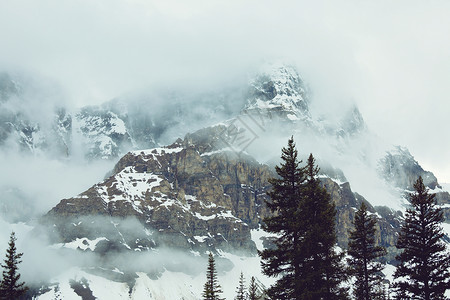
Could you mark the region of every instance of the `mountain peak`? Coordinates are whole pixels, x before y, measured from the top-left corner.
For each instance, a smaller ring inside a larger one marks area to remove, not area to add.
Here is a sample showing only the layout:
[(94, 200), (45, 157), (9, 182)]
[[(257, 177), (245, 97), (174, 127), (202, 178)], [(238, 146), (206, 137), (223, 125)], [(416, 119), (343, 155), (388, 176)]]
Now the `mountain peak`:
[(345, 133), (351, 136), (362, 132), (367, 128), (364, 120), (357, 106), (354, 103), (346, 113), (343, 118), (340, 122), (340, 125), (344, 133)]
[(15, 81), (13, 79), (9, 74), (5, 72), (1, 72), (0, 75), (0, 102), (3, 102), (9, 99), (12, 95), (16, 95), (20, 92), (20, 88), (19, 84)]
[(264, 113), (275, 113), (281, 117), (286, 117), (291, 120), (294, 121), (306, 118), (310, 118), (306, 89), (303, 82), (294, 66), (275, 63), (263, 66), (261, 71), (251, 82), (247, 103), (243, 111), (254, 111)]
[(393, 183), (394, 186), (409, 191), (414, 190), (413, 186), (418, 177), (422, 177), (425, 185), (431, 189), (435, 189), (436, 187), (441, 188), (441, 187), (438, 183), (437, 179), (432, 172), (427, 171), (423, 169), (411, 154), (407, 148), (399, 146), (395, 146), (392, 150), (386, 152), (386, 156), (380, 160), (379, 167), (379, 171), (382, 177), (387, 181)]

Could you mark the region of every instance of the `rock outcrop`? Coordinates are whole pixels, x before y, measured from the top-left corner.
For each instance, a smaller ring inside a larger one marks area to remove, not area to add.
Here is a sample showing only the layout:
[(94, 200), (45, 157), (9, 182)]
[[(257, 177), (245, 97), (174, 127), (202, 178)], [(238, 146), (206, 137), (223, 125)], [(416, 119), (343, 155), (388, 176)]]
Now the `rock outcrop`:
[(270, 118), (275, 118), (283, 120), (298, 121), (304, 121), (311, 118), (309, 110), (309, 106), (306, 89), (305, 85), (294, 67), (285, 65), (273, 64), (265, 66), (266, 70), (260, 73), (251, 83), (247, 98), (247, 103), (243, 110), (247, 113), (255, 114), (261, 114)]
[[(259, 228), (264, 217), (270, 214), (265, 204), (268, 199), (267, 192), (270, 188), (269, 178), (275, 176), (273, 169), (256, 161), (250, 156), (235, 152), (228, 147), (225, 133), (230, 129), (225, 125), (217, 125), (188, 135), (168, 147), (129, 152), (116, 164), (112, 176), (75, 197), (63, 200), (44, 217), (44, 221), (55, 233), (55, 242), (70, 244), (86, 238), (88, 243), (102, 239), (94, 249), (99, 252), (114, 249), (120, 251), (130, 249), (146, 250), (163, 246), (167, 246), (203, 252), (207, 249), (225, 249), (229, 251), (243, 251), (255, 253), (255, 244), (251, 239), (250, 230)], [(351, 228), (354, 214), (364, 198), (352, 192), (349, 182), (339, 183), (325, 175), (321, 175), (321, 181), (336, 204), (338, 244), (345, 248), (348, 242), (348, 232)], [(379, 235), (376, 242), (391, 248), (395, 241), (395, 233), (398, 228), (397, 217), (388, 220), (389, 213), (380, 214), (369, 205), (370, 211), (375, 214), (379, 220)], [(127, 225), (130, 219), (134, 221), (134, 226)]]
[(384, 158), (380, 159), (379, 170), (380, 176), (395, 187), (408, 191), (412, 191), (414, 190), (413, 186), (418, 177), (421, 176), (426, 186), (431, 189), (440, 188), (437, 179), (432, 172), (425, 171), (414, 158), (406, 148), (397, 146), (392, 150), (387, 152)]
[[(206, 247), (216, 247), (254, 251), (255, 247), (250, 238), (250, 229), (259, 227), (260, 217), (266, 215), (264, 200), (266, 199), (267, 181), (270, 175), (268, 167), (248, 158), (242, 159), (233, 152), (222, 149), (206, 153), (204, 145), (195, 146), (190, 143), (190, 136), (183, 141), (186, 146), (176, 143), (166, 148), (156, 148), (151, 150), (130, 152), (119, 161), (115, 168), (113, 176), (76, 197), (63, 200), (46, 215), (46, 222), (54, 222), (61, 241), (66, 243), (76, 239), (86, 237), (83, 223), (79, 224), (79, 218), (101, 219), (103, 224), (106, 217), (121, 221), (128, 218), (136, 218), (142, 225), (142, 233), (157, 232), (156, 234), (147, 234), (140, 237), (141, 241), (133, 244), (118, 242), (126, 248), (147, 247), (150, 241), (155, 244), (199, 250)], [(77, 224), (76, 230), (69, 231), (67, 224)], [(106, 236), (110, 242), (115, 238)], [(91, 239), (98, 238), (90, 235)]]

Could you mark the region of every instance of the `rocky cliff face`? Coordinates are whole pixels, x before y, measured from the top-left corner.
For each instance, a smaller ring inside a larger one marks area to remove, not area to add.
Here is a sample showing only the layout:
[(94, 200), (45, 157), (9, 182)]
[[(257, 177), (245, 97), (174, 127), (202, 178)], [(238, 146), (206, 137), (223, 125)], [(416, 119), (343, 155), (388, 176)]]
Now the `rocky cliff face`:
[(344, 138), (347, 137), (351, 137), (360, 134), (364, 133), (367, 129), (365, 122), (357, 106), (353, 105), (347, 112), (339, 123), (339, 127), (336, 132), (337, 136)]
[[(13, 76), (7, 73), (0, 73), (0, 147), (15, 148), (25, 153), (47, 152), (53, 156), (64, 157), (68, 155), (71, 141), (72, 127), (72, 118), (63, 105), (55, 105), (52, 110), (48, 112), (47, 116), (40, 115), (41, 111), (35, 109), (40, 106), (38, 101), (46, 101), (40, 98), (50, 97), (50, 95), (43, 93), (39, 94), (33, 84), (18, 76)], [(36, 98), (32, 98), (34, 94), (37, 94)], [(45, 107), (45, 103), (41, 106)]]
[(368, 211), (377, 219), (376, 230), (376, 243), (387, 248), (389, 254), (385, 257), (388, 261), (394, 259), (396, 252), (395, 246), (396, 240), (396, 235), (400, 227), (400, 223), (401, 213), (392, 210), (386, 207), (374, 207), (362, 196), (352, 191), (348, 182), (343, 183), (339, 183), (327, 177), (321, 176), (322, 186), (326, 188), (332, 199), (336, 205), (336, 228), (338, 240), (338, 245), (347, 249), (349, 234), (349, 230), (353, 230), (353, 222), (356, 210), (360, 207), (361, 203), (365, 202), (368, 207)]
[[(188, 135), (168, 147), (139, 151), (129, 152), (116, 164), (112, 176), (75, 197), (63, 200), (46, 215), (43, 222), (51, 227), (55, 234), (55, 242), (69, 245), (84, 238), (88, 244), (101, 239), (95, 249), (100, 252), (112, 249), (123, 251), (130, 249), (147, 250), (163, 246), (167, 246), (203, 252), (207, 249), (223, 249), (229, 251), (243, 251), (254, 253), (256, 249), (250, 235), (250, 230), (259, 228), (263, 218), (270, 213), (264, 204), (268, 199), (266, 192), (270, 189), (269, 178), (275, 176), (273, 168), (259, 163), (249, 156), (234, 152), (229, 148), (223, 134), (229, 130), (226, 125), (217, 125)], [(337, 207), (337, 220), (338, 242), (340, 246), (346, 247), (348, 240), (348, 230), (352, 228), (354, 213), (364, 198), (352, 192), (349, 183), (339, 183), (322, 174), (321, 182), (328, 191)], [(379, 230), (378, 243), (392, 248), (395, 241), (395, 233), (399, 226), (398, 218), (390, 211), (384, 211), (383, 216), (370, 206), (370, 210), (379, 218)], [(129, 226), (130, 220), (135, 220), (134, 226)]]
[(111, 110), (103, 109), (100, 107), (85, 107), (74, 117), (76, 118), (77, 128), (83, 138), (83, 145), (86, 150), (87, 148), (86, 156), (90, 159), (109, 159), (117, 157), (133, 147), (133, 142), (131, 137), (127, 130), (124, 120)]
[(266, 128), (281, 128), (290, 133), (305, 129), (313, 134), (325, 133), (331, 137), (342, 137), (347, 138), (363, 131), (365, 127), (364, 121), (356, 106), (352, 108), (338, 123), (324, 125), (310, 114), (308, 90), (294, 67), (281, 64), (267, 64), (255, 75), (248, 85), (240, 85), (212, 91), (193, 92), (185, 91), (160, 91), (142, 95), (117, 98), (100, 105), (83, 107), (69, 112), (63, 101), (57, 101), (57, 105), (46, 105), (47, 112), (41, 113), (51, 116), (54, 124), (43, 124), (42, 119), (33, 114), (24, 114), (17, 103), (36, 102), (44, 102), (48, 100), (37, 93), (26, 93), (27, 83), (11, 78), (6, 72), (0, 79), (0, 91), (2, 108), (15, 108), (11, 111), (3, 109), (0, 115), (0, 143), (10, 138), (29, 152), (46, 152), (50, 147), (54, 148), (52, 155), (69, 157), (76, 151), (89, 159), (117, 159), (132, 150), (152, 148), (162, 144), (167, 145), (177, 138), (224, 120), (241, 118), (263, 119), (262, 123), (271, 124)]
[(406, 148), (397, 146), (394, 149), (387, 152), (384, 158), (380, 159), (379, 169), (380, 175), (388, 182), (392, 183), (394, 186), (403, 190), (412, 191), (414, 190), (413, 186), (418, 177), (422, 177), (425, 185), (431, 189), (440, 188), (437, 179), (432, 172), (426, 171), (423, 169)]
[[(152, 148), (160, 144), (167, 144), (179, 137), (215, 123), (219, 120), (229, 119), (236, 116), (245, 104), (245, 99), (242, 91), (246, 88), (240, 87), (224, 88), (223, 90), (198, 92), (184, 91), (162, 91), (114, 99), (99, 105), (87, 106), (69, 110), (60, 95), (42, 95), (43, 86), (31, 87), (29, 82), (19, 76), (15, 78), (7, 73), (0, 73), (0, 147), (8, 141), (9, 145), (17, 146), (26, 153), (44, 153), (52, 150), (51, 156), (71, 157), (76, 150), (89, 160), (106, 159), (118, 159), (131, 150)], [(43, 103), (38, 112), (34, 111), (33, 106), (37, 103)]]
[(272, 64), (266, 66), (265, 70), (254, 79), (251, 83), (247, 98), (247, 103), (243, 110), (247, 113), (261, 114), (270, 118), (279, 118), (283, 120), (299, 121), (300, 120), (304, 121), (311, 118), (308, 102), (306, 88), (296, 69), (291, 66)]
[[(440, 191), (436, 192), (436, 201), (437, 203), (440, 207), (442, 209), (445, 221), (443, 221), (450, 224), (450, 196), (449, 192), (445, 191), (446, 192), (438, 192)], [(450, 235), (448, 238), (450, 239)]]
[[(250, 85), (236, 93), (204, 93), (195, 97), (172, 93), (162, 93), (143, 100), (129, 101), (117, 99), (98, 106), (85, 107), (72, 114), (63, 108), (53, 109), (51, 125), (44, 127), (29, 115), (25, 115), (16, 110), (1, 110), (0, 142), (8, 140), (14, 136), (22, 147), (32, 151), (51, 148), (65, 156), (70, 156), (74, 143), (82, 143), (83, 153), (90, 159), (112, 159), (122, 157), (109, 178), (75, 197), (62, 201), (44, 217), (47, 223), (55, 223), (56, 240), (69, 243), (78, 239), (101, 240), (98, 249), (149, 249), (163, 244), (196, 250), (214, 247), (254, 250), (254, 245), (250, 238), (250, 230), (258, 227), (262, 219), (268, 212), (264, 205), (269, 177), (274, 176), (273, 168), (258, 162), (245, 152), (246, 148), (256, 135), (248, 136), (258, 125), (262, 134), (290, 135), (294, 133), (306, 138), (313, 136), (338, 141), (325, 144), (339, 155), (344, 155), (351, 139), (368, 133), (363, 117), (355, 105), (336, 123), (325, 123), (310, 114), (307, 89), (294, 67), (282, 65), (271, 65), (252, 80)], [(398, 147), (380, 160), (379, 174), (402, 191), (412, 190), (412, 184), (420, 174), (431, 189), (440, 188), (432, 172), (425, 172), (406, 149)], [(342, 172), (331, 166), (326, 166), (322, 183), (330, 193), (338, 208), (338, 241), (345, 248), (355, 211), (363, 200), (362, 196), (353, 193)], [(399, 225), (399, 214), (385, 208), (375, 207), (370, 209), (379, 219), (379, 243), (391, 248), (395, 242), (395, 232)], [(0, 82), (1, 106), (8, 108), (9, 101), (20, 100), (23, 95), (21, 85), (6, 75), (1, 75)], [(168, 147), (155, 148), (158, 143), (173, 136), (179, 136), (188, 131), (192, 132)], [(228, 119), (220, 125), (193, 130), (218, 120)], [(444, 209), (449, 202), (446, 194), (438, 194)], [(127, 151), (144, 148), (153, 148), (143, 151)]]
[[(84, 221), (78, 219), (88, 219), (106, 225), (107, 229), (96, 233), (105, 238), (117, 248), (128, 248), (137, 249), (164, 245), (173, 247), (191, 249), (196, 251), (212, 247), (255, 251), (255, 246), (250, 237), (250, 229), (258, 227), (260, 216), (266, 214), (264, 203), (266, 198), (267, 180), (270, 175), (269, 168), (249, 158), (241, 159), (232, 152), (222, 149), (212, 152), (205, 152), (205, 145), (192, 145), (189, 138), (168, 147), (127, 153), (116, 165), (113, 176), (74, 198), (63, 200), (44, 217), (47, 223), (55, 222), (60, 241), (67, 243), (74, 240), (87, 237), (91, 240), (101, 237), (91, 233), (85, 235), (89, 229), (85, 229)], [(106, 234), (115, 226), (116, 221), (134, 217), (141, 223), (142, 234), (137, 240), (124, 242)], [(116, 220), (108, 226), (108, 217)]]
[(1, 127), (0, 132), (2, 132), (0, 139), (0, 144), (8, 145), (13, 148), (15, 148), (24, 153), (34, 153), (34, 154), (47, 152), (47, 153), (57, 157), (67, 157), (69, 154), (69, 150), (71, 142), (71, 116), (66, 113), (64, 109), (55, 109), (48, 124), (42, 126), (37, 122), (31, 120), (21, 113), (4, 110), (0, 115)]
[(1, 72), (0, 75), (0, 102), (5, 102), (10, 98), (19, 94), (20, 90), (20, 86), (9, 74), (5, 72)]
[(393, 150), (387, 151), (385, 156), (379, 161), (379, 166), (378, 171), (381, 177), (393, 187), (396, 188), (397, 192), (406, 199), (408, 198), (410, 193), (415, 190), (413, 186), (418, 177), (421, 176), (425, 185), (429, 188), (430, 193), (435, 193), (438, 206), (442, 209), (444, 217), (446, 223), (450, 223), (450, 194), (444, 190), (433, 173), (423, 169), (406, 148), (397, 146)]

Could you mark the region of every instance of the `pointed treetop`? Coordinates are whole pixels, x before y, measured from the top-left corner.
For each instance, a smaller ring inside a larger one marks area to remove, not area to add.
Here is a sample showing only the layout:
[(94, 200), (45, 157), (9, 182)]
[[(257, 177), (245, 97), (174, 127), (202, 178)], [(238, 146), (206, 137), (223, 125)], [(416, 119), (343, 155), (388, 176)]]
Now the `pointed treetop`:
[(316, 178), (314, 177), (317, 176), (320, 170), (320, 168), (316, 165), (316, 161), (312, 153), (311, 153), (308, 158), (307, 165), (307, 174), (310, 179)]
[(20, 282), (20, 278), (21, 276), (18, 271), (18, 264), (22, 262), (21, 259), (24, 253), (17, 253), (17, 249), (15, 243), (17, 239), (14, 232), (12, 232), (10, 237), (9, 246), (6, 252), (6, 257), (4, 260), (4, 264), (0, 265), (3, 267), (3, 277), (0, 284), (0, 299), (18, 299), (26, 292), (28, 288), (26, 287), (24, 282)]
[(293, 136), (291, 136), (291, 137), (288, 141), (288, 146), (283, 148), (282, 151), (282, 159), (285, 160), (285, 158), (289, 158), (293, 157), (293, 158), (297, 159), (298, 153), (297, 148), (296, 150), (296, 145), (294, 141)]
[(417, 194), (422, 194), (427, 192), (427, 187), (424, 185), (423, 180), (421, 176), (419, 176), (419, 177), (416, 182), (415, 182), (413, 186)]
[(402, 251), (396, 258), (399, 262), (394, 274), (396, 291), (398, 296), (405, 294), (410, 298), (437, 299), (445, 299), (444, 293), (450, 286), (450, 255), (447, 249), (447, 245), (442, 240), (444, 233), (441, 225), (444, 220), (442, 209), (436, 205), (435, 194), (430, 194), (425, 186), (421, 177), (414, 183), (415, 193), (411, 193), (409, 199), (412, 207), (406, 210), (405, 217), (398, 237), (396, 247)]
[(247, 299), (246, 294), (245, 285), (245, 281), (244, 276), (242, 271), (241, 271), (239, 279), (239, 284), (236, 290), (237, 295), (235, 299), (238, 300), (245, 300)]

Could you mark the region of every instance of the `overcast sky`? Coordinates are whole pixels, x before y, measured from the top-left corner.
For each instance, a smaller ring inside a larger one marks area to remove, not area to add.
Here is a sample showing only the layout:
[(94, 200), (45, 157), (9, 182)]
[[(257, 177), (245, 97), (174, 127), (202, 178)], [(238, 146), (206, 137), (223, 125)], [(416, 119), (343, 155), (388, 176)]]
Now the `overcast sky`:
[(329, 111), (342, 106), (343, 102), (353, 101), (357, 103), (370, 129), (393, 143), (406, 146), (425, 168), (433, 171), (441, 182), (450, 182), (450, 133), (446, 130), (450, 112), (450, 1), (335, 1), (194, 1), (104, 0), (100, 1), (76, 0), (0, 0), (0, 69), (20, 69), (56, 80), (63, 85), (71, 99), (77, 104), (98, 103), (127, 92), (161, 84), (170, 85), (179, 82), (195, 86), (212, 86), (241, 77), (250, 68), (267, 59), (282, 58), (297, 65), (303, 78), (313, 90), (315, 105)]

